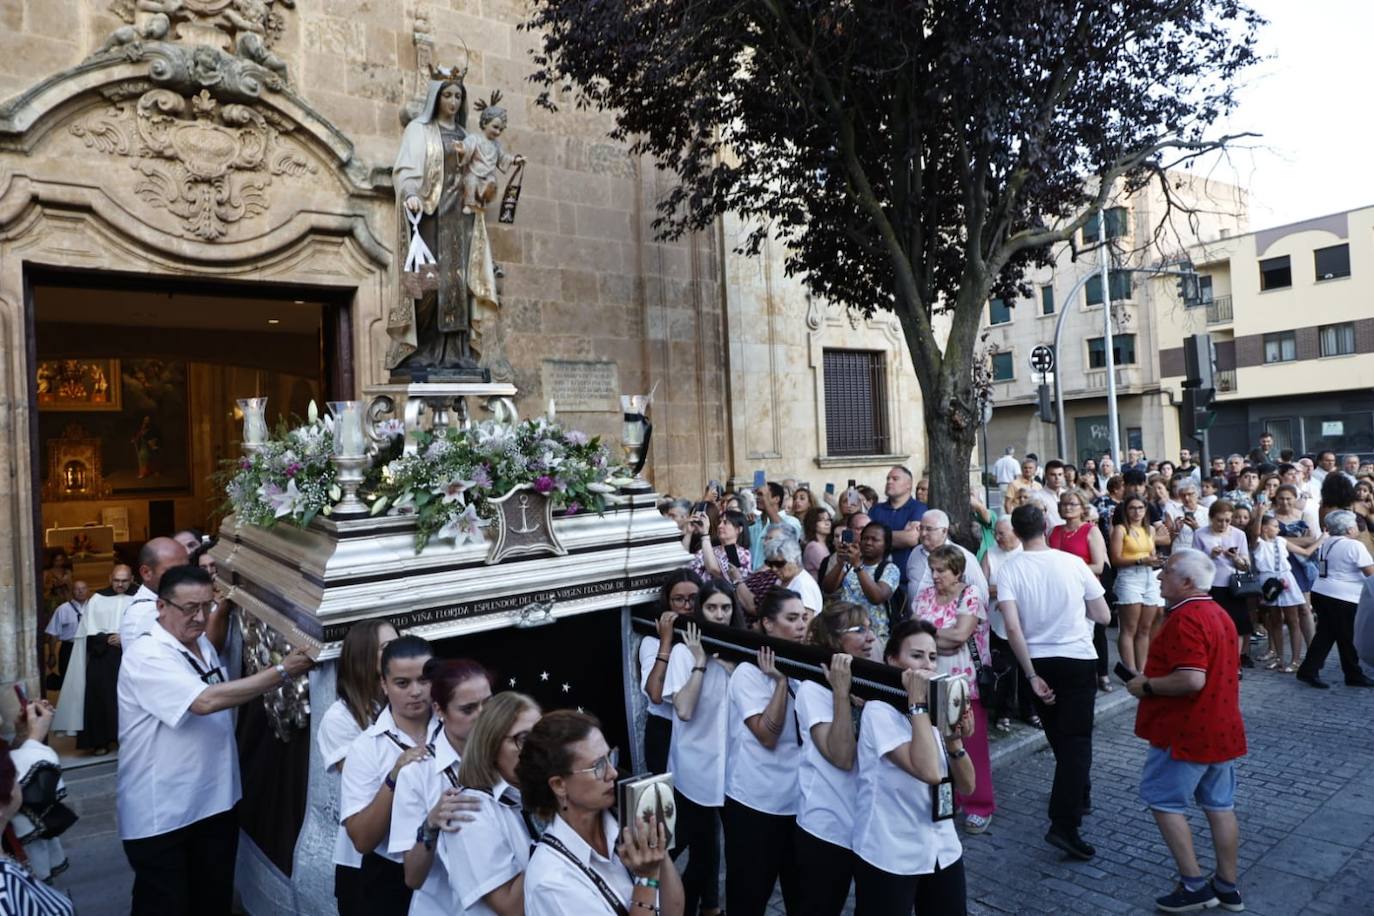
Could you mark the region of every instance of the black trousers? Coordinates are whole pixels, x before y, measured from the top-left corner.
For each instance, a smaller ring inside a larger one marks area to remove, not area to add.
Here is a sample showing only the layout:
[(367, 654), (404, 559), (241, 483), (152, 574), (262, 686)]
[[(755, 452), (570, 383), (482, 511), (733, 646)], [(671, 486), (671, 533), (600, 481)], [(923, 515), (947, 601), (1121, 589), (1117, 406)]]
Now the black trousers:
[(335, 896), (339, 916), (368, 916), (362, 901), (363, 888), (361, 868), (335, 864)]
[(413, 891), (405, 885), (403, 865), (381, 856), (373, 851), (364, 855), (360, 871), (362, 911), (370, 916), (406, 916)]
[(1031, 701), (1033, 692), (1025, 675), (1016, 661), (1009, 644), (994, 633), (990, 633), (990, 646), (994, 670), (1008, 673), (1000, 679), (995, 696), (982, 698), (990, 720), (1014, 717), (1027, 721), (1033, 712)]
[(134, 876), (131, 916), (191, 916), (228, 916), (232, 907), (235, 864), (239, 830), (236, 813), (232, 809), (160, 835), (122, 842)]
[(644, 751), (646, 768), (650, 774), (661, 774), (667, 772), (672, 730), (671, 720), (650, 713), (646, 718), (644, 734)]
[(1357, 605), (1321, 594), (1312, 592), (1311, 599), (1316, 618), (1316, 633), (1298, 672), (1299, 676), (1314, 677), (1318, 675), (1325, 663), (1333, 644), (1337, 647), (1342, 669), (1347, 682), (1363, 680), (1364, 676), (1353, 640), (1353, 631)]
[(677, 807), (676, 830), (676, 846), (670, 853), (675, 860), (685, 849), (689, 855), (689, 863), (682, 876), (685, 902), (684, 913), (696, 914), (700, 908), (717, 910), (720, 905), (719, 879), (720, 865), (720, 809), (697, 804), (675, 789)]
[(943, 870), (938, 867), (930, 874), (911, 876), (893, 874), (877, 868), (856, 856), (854, 860), (855, 880), (855, 916), (907, 916), (914, 912), (921, 916), (966, 916), (966, 881), (962, 858)]
[(1091, 786), (1092, 738), (1096, 682), (1096, 660), (1048, 657), (1034, 659), (1035, 671), (1055, 693), (1055, 703), (1048, 705), (1035, 698), (1035, 704), (1043, 722), (1047, 740), (1057, 761), (1049, 803), (1049, 817), (1054, 827), (1073, 830), (1079, 826)]
[(796, 859), (800, 875), (801, 902), (799, 916), (840, 916), (847, 901), (853, 878), (855, 857), (849, 849), (823, 840), (797, 826), (795, 834)]
[(64, 681), (69, 665), (74, 645), (73, 641), (61, 641), (59, 646), (58, 667), (59, 678)]
[(1107, 638), (1107, 627), (1102, 624), (1093, 623), (1093, 645), (1097, 654), (1096, 673), (1099, 678), (1108, 677), (1109, 669), (1109, 654)]
[(791, 916), (801, 913), (798, 863), (794, 846), (795, 817), (766, 814), (755, 810), (727, 797), (722, 814), (725, 838), (726, 882), (726, 912), (732, 916), (764, 916), (775, 884), (781, 882), (785, 910)]

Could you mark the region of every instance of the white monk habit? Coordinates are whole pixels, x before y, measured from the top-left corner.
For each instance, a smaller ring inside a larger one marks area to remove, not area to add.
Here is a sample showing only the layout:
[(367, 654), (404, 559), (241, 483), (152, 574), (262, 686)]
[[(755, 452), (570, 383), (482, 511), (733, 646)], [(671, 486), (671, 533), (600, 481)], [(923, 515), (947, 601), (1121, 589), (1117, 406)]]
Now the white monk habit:
[(91, 596), (77, 630), (68, 671), (61, 691), (52, 726), (53, 731), (74, 735), (85, 728), (85, 700), (87, 676), (87, 635), (117, 633), (125, 610), (133, 596), (104, 589)]

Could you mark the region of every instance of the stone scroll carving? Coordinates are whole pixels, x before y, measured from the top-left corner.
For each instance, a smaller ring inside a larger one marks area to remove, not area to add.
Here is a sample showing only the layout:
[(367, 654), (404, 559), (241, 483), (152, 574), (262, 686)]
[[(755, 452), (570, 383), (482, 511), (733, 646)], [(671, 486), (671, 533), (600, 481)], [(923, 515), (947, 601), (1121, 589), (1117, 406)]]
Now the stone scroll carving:
[[(135, 101), (117, 101), (98, 113), (84, 117), (69, 128), (90, 149), (127, 159), (140, 176), (133, 192), (146, 203), (175, 215), (184, 234), (206, 241), (222, 239), (234, 225), (264, 212), (270, 207), (269, 188), (275, 176), (296, 176), (317, 172), (317, 167), (280, 139), (292, 127), (265, 107), (235, 102), (222, 103), (207, 87), (190, 96), (160, 86), (141, 93)], [(214, 86), (232, 97), (242, 94), (242, 84), (227, 77)], [(173, 82), (159, 79), (154, 71), (153, 82)]]

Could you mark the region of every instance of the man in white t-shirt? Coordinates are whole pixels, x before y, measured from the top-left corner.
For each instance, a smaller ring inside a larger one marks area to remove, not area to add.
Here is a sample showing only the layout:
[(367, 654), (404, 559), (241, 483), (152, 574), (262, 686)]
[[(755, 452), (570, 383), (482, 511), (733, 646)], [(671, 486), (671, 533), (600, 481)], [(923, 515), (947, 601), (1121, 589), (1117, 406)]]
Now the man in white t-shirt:
[(1045, 840), (1073, 857), (1086, 860), (1095, 856), (1095, 850), (1079, 833), (1083, 811), (1089, 804), (1093, 720), (1096, 691), (1096, 652), (1093, 645), (1093, 623), (1107, 624), (1110, 615), (1103, 587), (1077, 556), (1051, 549), (1046, 542), (1044, 514), (1035, 506), (1019, 506), (1012, 514), (1012, 527), (1025, 549), (1004, 561), (997, 575), (998, 601), (1012, 650), (1035, 694), (1035, 703), (1057, 763), (1049, 804), (1050, 829)]
[(117, 799), (119, 833), (134, 876), (132, 913), (230, 913), (239, 826), (233, 810), (241, 795), (232, 709), (257, 698), (308, 671), (315, 664), (301, 650), (293, 650), (280, 663), (248, 677), (230, 680), (204, 630), (214, 597), (210, 576), (203, 569), (182, 565), (161, 576), (153, 628), (125, 648), (118, 680), (119, 744)]

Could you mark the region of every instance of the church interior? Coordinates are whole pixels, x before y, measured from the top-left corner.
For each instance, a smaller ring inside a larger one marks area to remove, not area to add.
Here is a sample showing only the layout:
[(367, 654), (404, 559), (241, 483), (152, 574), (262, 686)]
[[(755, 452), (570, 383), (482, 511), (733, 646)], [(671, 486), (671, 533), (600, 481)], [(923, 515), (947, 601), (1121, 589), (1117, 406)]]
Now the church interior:
[(33, 431), (33, 484), (38, 497), (44, 568), (51, 568), (55, 554), (65, 554), (74, 577), (101, 588), (115, 559), (130, 562), (144, 540), (186, 528), (217, 531), (223, 491), (214, 483), (225, 462), (240, 455), (242, 416), (235, 402), (241, 398), (266, 397), (269, 421), (304, 416), (312, 399), (322, 406), (332, 391), (352, 389), (347, 340), (348, 303), (322, 301), (303, 290), (252, 288), (237, 296), (232, 286), (155, 285), (142, 278), (125, 284), (109, 276), (56, 274), (31, 279), (30, 365), (37, 366), (29, 391), (38, 420)]

